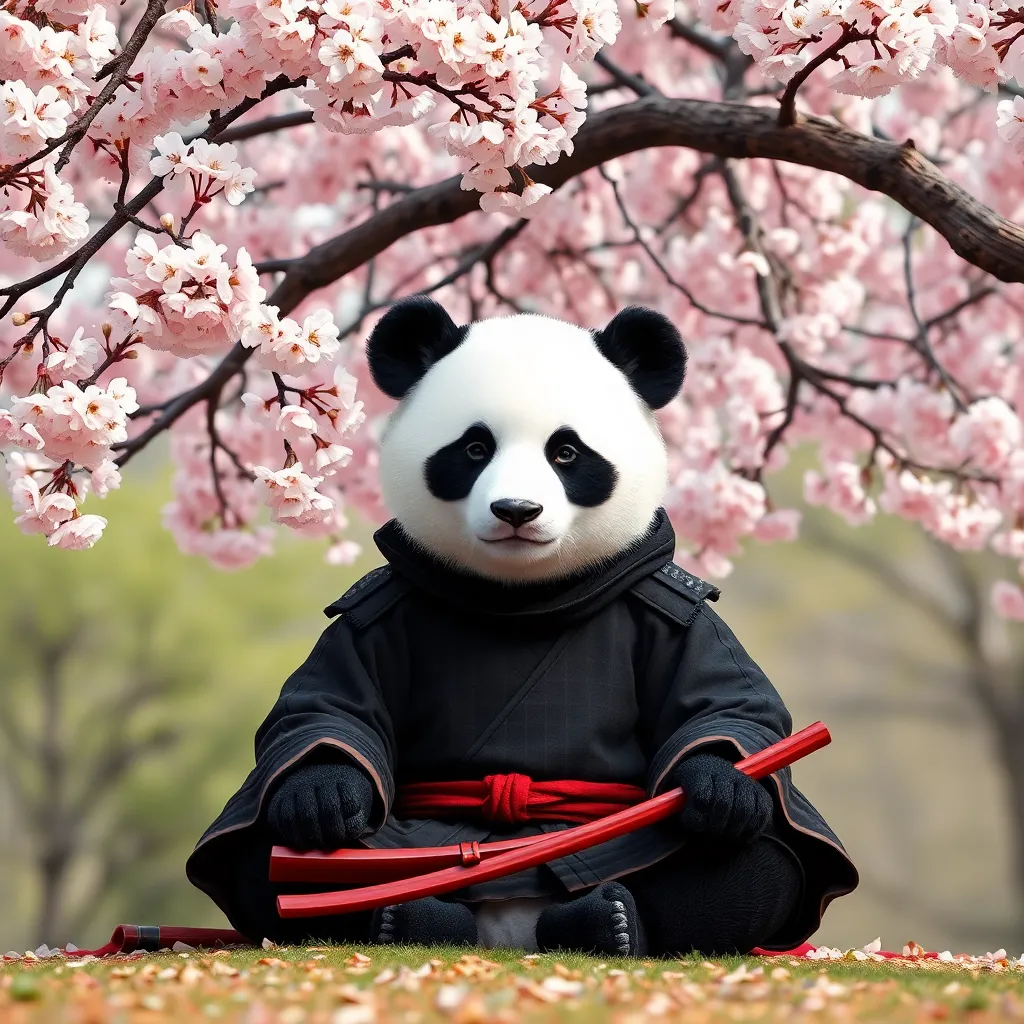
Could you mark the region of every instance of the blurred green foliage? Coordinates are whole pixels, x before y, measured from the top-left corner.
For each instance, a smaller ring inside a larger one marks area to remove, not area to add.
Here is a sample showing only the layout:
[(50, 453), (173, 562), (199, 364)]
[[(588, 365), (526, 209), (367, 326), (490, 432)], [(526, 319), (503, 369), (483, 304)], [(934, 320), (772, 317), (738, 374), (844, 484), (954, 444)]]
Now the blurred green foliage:
[[(5, 509), (0, 518), (0, 720), (0, 948), (26, 948), (26, 943), (102, 942), (118, 921), (223, 923), (214, 906), (185, 880), (182, 866), (192, 846), (252, 765), (252, 736), (288, 674), (304, 659), (325, 624), (322, 609), (380, 557), (366, 552), (367, 564), (339, 569), (323, 563), (324, 546), (281, 535), (279, 556), (232, 575), (179, 554), (158, 513), (169, 492), (164, 473), (132, 480), (95, 509), (111, 520), (105, 537), (85, 553), (48, 549), (42, 537), (23, 537)], [(63, 859), (68, 863), (48, 909), (44, 890)]]

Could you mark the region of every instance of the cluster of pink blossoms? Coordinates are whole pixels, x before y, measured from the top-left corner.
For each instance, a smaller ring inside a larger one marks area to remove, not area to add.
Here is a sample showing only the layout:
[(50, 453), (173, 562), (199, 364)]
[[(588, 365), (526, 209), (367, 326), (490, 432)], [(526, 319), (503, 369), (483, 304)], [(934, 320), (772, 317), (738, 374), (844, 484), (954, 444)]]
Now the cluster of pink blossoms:
[[(819, 58), (834, 68), (827, 83), (832, 90), (860, 97), (878, 97), (919, 78), (927, 70), (946, 66), (965, 82), (991, 90), (1003, 82), (1021, 78), (1024, 71), (1024, 38), (1020, 34), (1020, 11), (1004, 0), (935, 0), (915, 6), (896, 0), (726, 0), (701, 0), (701, 16), (711, 28), (730, 32), (766, 76), (786, 83)], [(999, 104), (998, 123), (1001, 136), (1019, 152), (1024, 152), (1024, 139), (1019, 120), (1024, 111), (1024, 101), (1017, 97)]]
[[(260, 503), (269, 508), (272, 521), (311, 537), (331, 539), (330, 561), (348, 564), (360, 550), (343, 536), (347, 528), (345, 488), (339, 472), (350, 463), (353, 451), (344, 444), (364, 421), (363, 404), (355, 398), (356, 380), (343, 366), (335, 365), (329, 383), (314, 383), (316, 374), (285, 381), (259, 369), (249, 379), (270, 397), (247, 391), (242, 397), (241, 407), (217, 412), (212, 433), (200, 416), (184, 417), (172, 432), (172, 454), (178, 467), (174, 482), (175, 501), (166, 507), (164, 520), (184, 552), (204, 557), (222, 568), (236, 569), (272, 552), (272, 532), (256, 521)], [(285, 448), (286, 464), (280, 471), (268, 468)]]
[(148, 347), (185, 357), (203, 353), (223, 352), (239, 335), (266, 295), (246, 250), (240, 248), (233, 266), (221, 259), (228, 247), (216, 244), (210, 237), (198, 231), (185, 246), (172, 241), (161, 248), (153, 234), (140, 231), (125, 258), (129, 277), (112, 279), (107, 303), (125, 330), (141, 339)]
[[(74, 30), (37, 25), (6, 10), (0, 11), (0, 133), (0, 162), (18, 162), (36, 153), (53, 140), (63, 137), (73, 114), (84, 110), (96, 85), (93, 76), (111, 59), (118, 44), (116, 31), (102, 6), (91, 6)], [(0, 238), (16, 254), (42, 260), (61, 256), (87, 236), (88, 210), (75, 200), (72, 186), (57, 175), (52, 158), (43, 165), (25, 169), (0, 190)]]
[[(0, 410), (0, 444), (25, 449), (27, 454), (10, 453), (7, 457), (17, 523), (25, 533), (44, 533), (51, 545), (67, 548), (87, 548), (98, 540), (107, 521), (101, 516), (79, 513), (77, 503), (91, 488), (99, 498), (120, 485), (121, 478), (113, 458), (112, 446), (127, 439), (128, 416), (138, 409), (135, 391), (124, 378), (114, 378), (104, 388), (93, 384), (81, 388), (69, 380), (23, 397), (13, 397), (10, 410)], [(77, 466), (89, 471), (89, 484), (72, 478), (72, 469)]]

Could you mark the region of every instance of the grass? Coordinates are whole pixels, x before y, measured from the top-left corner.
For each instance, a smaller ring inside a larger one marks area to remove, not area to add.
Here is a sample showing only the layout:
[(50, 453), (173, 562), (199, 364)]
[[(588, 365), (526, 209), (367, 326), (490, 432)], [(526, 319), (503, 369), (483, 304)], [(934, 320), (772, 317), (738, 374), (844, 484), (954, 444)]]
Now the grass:
[(55, 959), (11, 962), (0, 968), (0, 1020), (7, 1024), (157, 1024), (164, 1021), (215, 1021), (227, 1024), (435, 1024), (521, 1024), (572, 1021), (636, 1024), (660, 1018), (704, 1024), (719, 1022), (835, 1019), (892, 1022), (1024, 1020), (1024, 972), (1018, 969), (972, 969), (935, 963), (818, 962), (790, 959), (724, 958), (711, 963), (697, 957), (680, 960), (604, 960), (567, 953), (532, 957), (495, 949), (472, 955), (456, 948), (311, 946), (300, 948), (157, 954), (99, 961)]

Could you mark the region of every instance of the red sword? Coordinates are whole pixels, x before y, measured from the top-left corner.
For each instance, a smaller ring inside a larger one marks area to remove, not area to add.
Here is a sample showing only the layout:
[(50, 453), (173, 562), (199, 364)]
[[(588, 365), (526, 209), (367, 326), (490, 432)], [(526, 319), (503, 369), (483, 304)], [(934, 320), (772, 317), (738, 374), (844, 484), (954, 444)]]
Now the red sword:
[[(271, 881), (352, 881), (392, 879), (373, 886), (305, 895), (280, 895), (276, 902), (281, 918), (313, 917), (366, 910), (457, 890), (521, 871), (608, 841), (680, 813), (686, 798), (680, 787), (593, 822), (552, 833), (489, 844), (465, 843), (452, 847), (404, 850), (348, 850), (303, 853), (275, 846), (271, 858)], [(763, 778), (826, 746), (832, 739), (825, 725), (819, 721), (735, 764), (736, 768), (753, 779)], [(435, 866), (448, 860), (452, 866), (422, 874), (415, 873), (424, 865)]]

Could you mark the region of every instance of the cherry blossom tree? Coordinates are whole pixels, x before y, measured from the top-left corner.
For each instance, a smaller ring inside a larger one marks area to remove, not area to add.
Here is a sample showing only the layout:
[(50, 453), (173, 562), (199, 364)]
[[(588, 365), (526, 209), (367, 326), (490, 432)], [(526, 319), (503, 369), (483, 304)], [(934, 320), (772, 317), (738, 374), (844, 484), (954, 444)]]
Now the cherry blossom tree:
[[(380, 310), (406, 294), (433, 293), (461, 318), (535, 310), (597, 327), (628, 302), (654, 305), (679, 323), (692, 357), (686, 392), (660, 414), (671, 456), (670, 509), (687, 563), (707, 576), (725, 575), (744, 538), (787, 540), (799, 531), (799, 510), (773, 506), (769, 478), (796, 445), (815, 445), (820, 465), (805, 480), (805, 499), (860, 525), (880, 513), (908, 518), (955, 550), (991, 549), (1024, 565), (1024, 292), (1024, 92), (1024, 9), (1005, 0), (702, 0), (693, 8), (668, 0), (228, 0), (194, 0), (173, 10), (169, 0), (9, 0), (0, 10), (0, 374), (0, 429), (17, 523), (62, 549), (92, 546), (108, 524), (97, 507), (136, 454), (166, 432), (177, 473), (165, 522), (181, 549), (228, 569), (247, 565), (272, 549), (275, 523), (327, 541), (330, 561), (352, 560), (346, 513), (382, 518), (374, 441), (389, 404), (367, 377), (362, 343)], [(1024, 620), (1024, 594), (1010, 567), (991, 595), (1000, 614)]]

